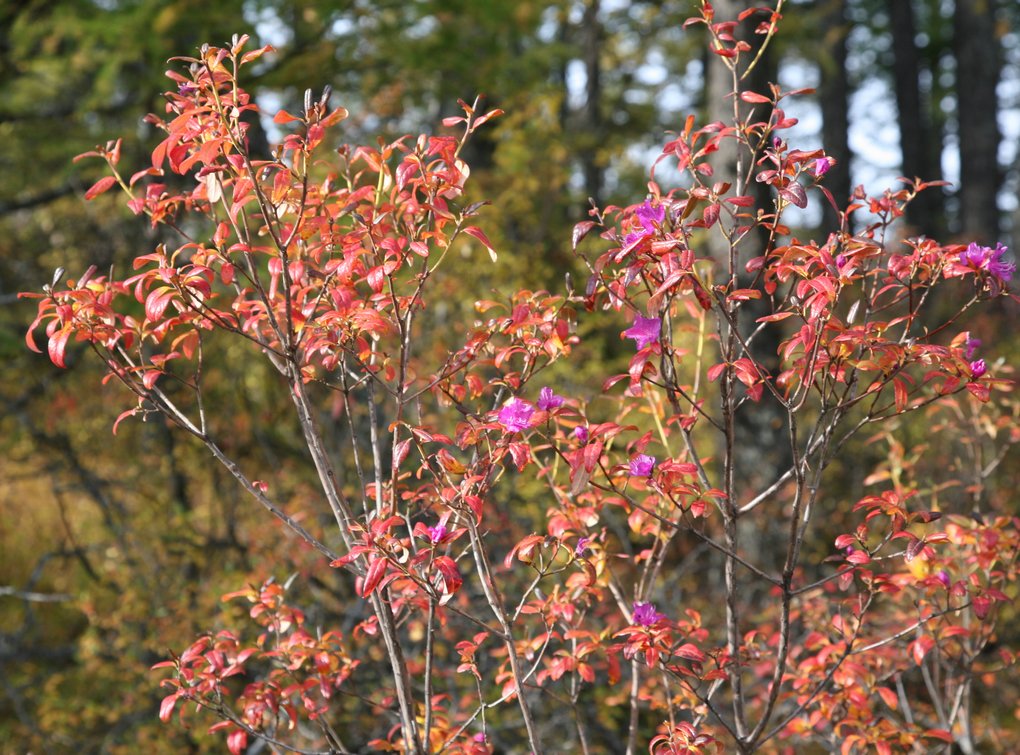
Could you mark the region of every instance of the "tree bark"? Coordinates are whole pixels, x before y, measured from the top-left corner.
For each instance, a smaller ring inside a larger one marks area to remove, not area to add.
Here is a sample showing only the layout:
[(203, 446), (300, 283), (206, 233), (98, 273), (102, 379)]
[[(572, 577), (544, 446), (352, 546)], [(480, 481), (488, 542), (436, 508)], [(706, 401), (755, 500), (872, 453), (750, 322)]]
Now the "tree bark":
[(587, 146), (581, 153), (586, 193), (600, 207), (603, 178), (603, 170), (598, 153), (604, 137), (604, 126), (602, 116), (602, 91), (600, 54), (603, 34), (601, 22), (599, 18), (600, 0), (588, 0), (584, 12), (581, 31), (583, 55), (586, 73), (586, 95), (583, 116)]
[[(908, 179), (919, 178), (925, 181), (940, 180), (942, 176), (940, 157), (940, 140), (936, 140), (930, 115), (931, 101), (925, 97), (920, 85), (921, 62), (916, 43), (916, 20), (912, 0), (888, 0), (893, 47), (893, 72), (900, 136), (902, 174)], [(923, 191), (908, 208), (906, 214), (910, 235), (922, 234), (931, 237), (942, 237), (946, 230), (946, 217), (944, 195), (939, 187)]]
[(966, 239), (991, 244), (998, 240), (1000, 225), (997, 198), (1003, 177), (996, 158), (1001, 136), (998, 125), (996, 90), (999, 79), (1001, 52), (995, 30), (996, 0), (958, 0), (955, 4), (953, 49), (956, 59), (956, 87), (959, 134), (960, 181), (959, 192), (960, 232)]
[[(744, 489), (751, 490), (768, 485), (792, 464), (784, 411), (767, 391), (759, 403), (745, 405), (736, 416), (737, 431), (742, 437), (754, 440), (737, 446), (735, 464)], [(706, 100), (708, 121), (730, 123), (734, 120), (731, 72), (717, 55), (711, 55), (706, 71)], [(738, 158), (744, 174), (754, 159), (747, 147), (732, 139), (724, 139), (713, 158), (713, 182), (727, 182), (736, 186)], [(782, 328), (773, 324), (757, 335), (752, 347), (752, 358), (774, 375), (778, 364), (778, 349), (782, 334)], [(740, 89), (768, 95), (770, 82), (777, 80), (778, 68), (777, 57), (770, 46), (741, 85)], [(754, 276), (743, 272), (748, 259), (765, 254), (769, 233), (762, 228), (760, 233), (749, 235), (737, 249), (737, 267), (740, 286), (751, 286)], [(741, 72), (755, 57), (763, 37), (752, 32), (761, 19), (753, 15), (736, 30), (739, 37), (750, 43), (753, 49), (741, 55)], [(769, 313), (769, 303), (764, 299), (744, 303), (740, 311), (741, 332), (746, 337), (753, 328), (755, 320)], [(729, 254), (729, 244), (717, 228), (711, 228), (706, 239), (709, 252), (725, 270)], [(724, 0), (714, 3), (717, 21), (734, 19), (752, 3), (741, 0)], [(769, 210), (773, 202), (771, 187), (751, 179), (744, 192), (755, 196), (756, 206)], [(767, 105), (753, 105), (741, 102), (739, 106), (742, 121), (754, 107), (753, 121), (768, 120), (770, 114)]]
[[(846, 15), (847, 0), (825, 0), (821, 8), (820, 27), (823, 31), (822, 46), (819, 61), (821, 78), (818, 95), (823, 122), (822, 127), (822, 140), (825, 153), (837, 161), (826, 175), (824, 182), (841, 210), (847, 202), (852, 191), (851, 176), (851, 152), (849, 144), (849, 98), (850, 88), (847, 70), (847, 41), (850, 25)], [(839, 229), (840, 223), (836, 210), (827, 201), (823, 203), (822, 233), (829, 233)]]

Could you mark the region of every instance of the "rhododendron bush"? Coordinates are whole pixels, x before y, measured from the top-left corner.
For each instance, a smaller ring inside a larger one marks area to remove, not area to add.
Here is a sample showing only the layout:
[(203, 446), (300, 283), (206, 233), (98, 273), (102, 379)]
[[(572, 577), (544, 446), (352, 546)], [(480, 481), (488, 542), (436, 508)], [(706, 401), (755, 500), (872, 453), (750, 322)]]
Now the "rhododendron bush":
[[(742, 77), (761, 56), (706, 4), (692, 23), (706, 26), (712, 50), (733, 73), (734, 120), (699, 126), (689, 117), (656, 162), (683, 176), (674, 186), (652, 181), (630, 207), (593, 207), (570, 241), (588, 274), (585, 290), (477, 292), (474, 319), (452, 324), (436, 290), (454, 255), (471, 253), (475, 265), (499, 264), (484, 227), (500, 210), (469, 199), (463, 146), (499, 112), (464, 103), (443, 134), (339, 148), (346, 110), (309, 91), (301, 111), (272, 117), (285, 136), (270, 154), (251, 154), (245, 132), (258, 107), (238, 83), (244, 67), (271, 49), (245, 50), (245, 38), (178, 61), (164, 114), (149, 118), (164, 134), (147, 167), (123, 173), (118, 141), (92, 152), (111, 169), (86, 195), (123, 190), (131, 209), (178, 241), (141, 251), (131, 271), (89, 272), (44, 289), (28, 339), (43, 325), (48, 356), (60, 367), (75, 344), (88, 344), (134, 398), (117, 420), (166, 421), (194, 437), (280, 525), (291, 546), (314, 557), (316, 577), (345, 597), (328, 624), (295, 598), (285, 562), (274, 580), (243, 586), (225, 604), (246, 606), (248, 621), (208, 616), (210, 632), (157, 665), (165, 694), (158, 716), (171, 725), (213, 727), (234, 754), (260, 739), (279, 752), (755, 752), (807, 747), (839, 752), (986, 751), (1015, 744), (991, 690), (1014, 669), (1014, 650), (995, 639), (1016, 595), (1018, 523), (984, 488), (1017, 435), (1009, 382), (987, 334), (967, 330), (962, 315), (1008, 293), (1013, 266), (1005, 249), (900, 237), (898, 220), (924, 183), (850, 200), (840, 231), (816, 242), (790, 231), (787, 210), (834, 200), (823, 186), (831, 158), (786, 142), (785, 91), (745, 91)], [(272, 468), (242, 468), (227, 451), (202, 385), (208, 365), (228, 350), (232, 361), (268, 360), (285, 386), (319, 486), (315, 496), (277, 499)], [(938, 431), (972, 475), (959, 480), (902, 440), (911, 415)], [(785, 437), (782, 469), (745, 461), (761, 441), (741, 417), (766, 411)], [(601, 383), (582, 384), (578, 363), (598, 358), (599, 343), (582, 341), (578, 333), (611, 333), (628, 355), (625, 368), (606, 358)], [(768, 8), (752, 11), (762, 45), (772, 41), (779, 16)], [(718, 157), (737, 155), (722, 181)], [(867, 463), (854, 485), (847, 471)]]

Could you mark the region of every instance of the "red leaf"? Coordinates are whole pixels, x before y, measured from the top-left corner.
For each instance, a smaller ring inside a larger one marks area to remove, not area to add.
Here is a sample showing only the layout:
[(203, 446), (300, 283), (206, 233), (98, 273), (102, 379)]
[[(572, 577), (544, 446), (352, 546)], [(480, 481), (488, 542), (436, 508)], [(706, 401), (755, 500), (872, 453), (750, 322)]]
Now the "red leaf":
[(583, 466), (586, 472), (592, 473), (597, 465), (603, 449), (603, 443), (600, 441), (595, 441), (585, 446), (582, 454)]
[(492, 261), (496, 263), (497, 255), (491, 243), (483, 232), (479, 228), (472, 226), (464, 227), (464, 232), (480, 241), (486, 248)]
[(850, 534), (842, 534), (835, 541), (835, 547), (840, 550), (843, 550), (847, 547), (853, 545), (856, 541), (856, 537)]
[(896, 408), (898, 412), (902, 412), (906, 407), (908, 399), (908, 395), (906, 387), (902, 380), (897, 378), (893, 380), (895, 402)]
[(802, 209), (807, 206), (807, 197), (804, 188), (799, 183), (793, 182), (787, 188), (779, 190), (780, 195), (787, 200), (796, 206)]
[(708, 370), (707, 375), (709, 381), (712, 382), (718, 379), (719, 376), (724, 372), (728, 365), (728, 364), (724, 362), (715, 365)]
[(597, 224), (593, 221), (583, 221), (576, 224), (574, 227), (572, 235), (572, 247), (575, 251), (579, 244), (591, 231)]
[(767, 104), (772, 103), (770, 99), (762, 95), (749, 91), (744, 91), (740, 93), (741, 100), (750, 103), (756, 103)]
[(905, 561), (908, 563), (914, 560), (926, 547), (926, 543), (924, 539), (915, 539), (907, 547), (905, 555)]
[(175, 294), (174, 290), (165, 287), (161, 287), (154, 290), (147, 296), (145, 304), (145, 310), (146, 318), (151, 322), (156, 322), (162, 317)]
[(984, 383), (972, 382), (966, 383), (966, 389), (979, 400), (982, 402), (987, 402), (990, 397), (990, 391), (989, 386)]
[(482, 125), (489, 120), (504, 114), (502, 109), (497, 108), (492, 110), (475, 120), (473, 126), (476, 128)]
[[(159, 719), (165, 723), (169, 721), (180, 693), (178, 692), (166, 697), (162, 700), (159, 711)], [(173, 662), (168, 662), (172, 665), (173, 665)]]
[(982, 620), (987, 617), (992, 605), (993, 600), (985, 595), (977, 595), (972, 600), (973, 611), (977, 618)]
[(407, 439), (396, 444), (394, 454), (393, 467), (398, 468), (406, 458), (409, 452), (411, 439)]
[(924, 635), (919, 638), (910, 644), (912, 655), (917, 665), (921, 665), (926, 655), (935, 645), (935, 640), (929, 635)]
[(227, 738), (227, 744), (231, 755), (241, 755), (247, 745), (248, 735), (246, 731), (239, 729), (230, 733)]
[(685, 659), (700, 663), (704, 661), (706, 656), (701, 650), (691, 643), (685, 643), (675, 650), (676, 655)]
[(720, 205), (717, 203), (707, 205), (703, 212), (703, 221), (706, 228), (711, 228), (718, 220), (720, 213)]
[(115, 176), (107, 176), (98, 180), (85, 194), (84, 198), (87, 200), (91, 200), (107, 191), (117, 183)]
[(151, 390), (156, 383), (158, 379), (162, 374), (161, 370), (154, 369), (152, 370), (146, 370), (143, 374), (142, 382), (145, 388)]
[(443, 594), (439, 602), (441, 606), (446, 604), (463, 584), (463, 580), (453, 559), (447, 556), (440, 556), (434, 561), (434, 566), (441, 576), (442, 582), (440, 588)]
[(48, 344), (48, 353), (50, 358), (54, 365), (62, 368), (66, 368), (65, 357), (65, 351), (68, 340), (71, 334), (70, 328), (65, 327), (50, 337)]
[(877, 691), (879, 695), (888, 707), (894, 710), (896, 710), (898, 706), (898, 701), (896, 696), (891, 689), (884, 687), (879, 687)]
[(121, 413), (117, 418), (113, 426), (112, 434), (117, 435), (117, 429), (122, 420), (130, 416), (134, 416), (138, 413), (139, 409), (136, 407)]
[(387, 560), (384, 558), (377, 558), (371, 562), (366, 575), (362, 587), (361, 593), (362, 597), (367, 597), (376, 589), (386, 572), (387, 568)]
[(530, 447), (525, 443), (515, 442), (509, 444), (509, 450), (515, 465), (519, 471), (523, 471), (531, 459)]
[(950, 731), (943, 729), (929, 729), (924, 732), (923, 736), (926, 737), (937, 738), (951, 744), (955, 741)]
[(533, 555), (535, 547), (544, 540), (544, 536), (537, 534), (532, 534), (519, 541), (507, 555), (504, 560), (504, 566), (509, 569), (511, 566), (515, 557), (519, 558), (522, 563), (530, 564), (533, 560)]

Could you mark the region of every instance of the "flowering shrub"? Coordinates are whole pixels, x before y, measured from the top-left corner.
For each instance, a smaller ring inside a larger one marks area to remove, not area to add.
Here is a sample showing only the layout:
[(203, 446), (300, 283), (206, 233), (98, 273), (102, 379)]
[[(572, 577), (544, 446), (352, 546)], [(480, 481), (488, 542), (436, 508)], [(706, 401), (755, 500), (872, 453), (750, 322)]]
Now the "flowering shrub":
[[(206, 636), (157, 667), (170, 670), (160, 718), (207, 710), (235, 754), (255, 738), (298, 752), (400, 751), (468, 753), (550, 751), (683, 753), (776, 750), (784, 740), (846, 752), (928, 749), (950, 742), (971, 753), (1002, 737), (976, 692), (1016, 661), (1012, 648), (986, 653), (1015, 594), (1018, 520), (982, 498), (987, 472), (967, 485), (968, 502), (987, 506), (982, 519), (951, 512), (952, 497), (930, 484), (896, 438), (902, 417), (924, 413), (933, 424), (987, 402), (1004, 432), (957, 433), (964, 449), (1013, 442), (1004, 371), (958, 323), (962, 313), (1005, 291), (1013, 270), (1004, 250), (895, 238), (894, 225), (923, 183), (869, 198), (858, 192), (842, 214), (843, 227), (820, 243), (799, 239), (783, 222), (785, 210), (826, 194), (821, 182), (832, 158), (786, 144), (782, 91), (744, 92), (739, 74), (756, 59), (706, 2), (694, 22), (707, 25), (713, 51), (733, 70), (736, 101), (763, 107), (764, 118), (696, 128), (692, 117), (661, 152), (688, 178), (684, 187), (649, 186), (649, 196), (628, 207), (593, 208), (572, 239), (590, 274), (584, 295), (521, 291), (476, 304), (477, 318), (448, 353), (428, 349), (430, 294), (456, 244), (496, 254), (475, 218), (483, 205), (466, 202), (463, 146), (496, 112), (469, 105), (443, 125), (460, 132), (328, 152), (323, 145), (347, 113), (308, 93), (302, 113), (274, 115), (289, 131), (271, 156), (250, 154), (243, 115), (258, 109), (238, 84), (239, 70), (269, 51), (205, 47), (174, 80), (151, 166), (125, 177), (116, 141), (95, 152), (113, 172), (90, 189), (89, 198), (119, 186), (133, 211), (181, 233), (182, 245), (141, 254), (126, 279), (88, 273), (42, 292), (35, 327), (45, 324), (49, 357), (62, 367), (72, 343), (88, 343), (136, 400), (119, 418), (159, 414), (206, 446), (252, 497), (353, 589), (350, 622), (313, 630), (284, 587), (272, 582), (243, 591), (258, 636), (226, 630)], [(273, 366), (286, 387), (320, 485), (321, 501), (286, 502), (225, 452), (203, 398), (203, 362), (223, 341), (230, 337)], [(576, 318), (598, 318), (634, 344), (628, 369), (591, 388), (537, 375), (565, 375), (578, 345)], [(736, 451), (756, 443), (740, 416), (768, 409), (783, 426), (791, 461), (786, 469), (742, 468)], [(890, 447), (856, 502), (844, 507), (834, 477), (862, 432)], [(744, 155), (734, 182), (715, 182), (711, 157), (729, 141)], [(515, 487), (542, 498), (538, 521), (510, 509)], [(779, 333), (778, 367), (766, 367), (754, 348), (769, 333)], [(342, 442), (322, 428), (331, 410), (349, 429)], [(710, 233), (725, 240), (723, 259), (699, 251)], [(771, 41), (779, 16), (765, 9), (760, 32)], [(755, 204), (753, 181), (772, 188), (769, 207)], [(162, 180), (167, 170), (184, 178), (181, 190)]]

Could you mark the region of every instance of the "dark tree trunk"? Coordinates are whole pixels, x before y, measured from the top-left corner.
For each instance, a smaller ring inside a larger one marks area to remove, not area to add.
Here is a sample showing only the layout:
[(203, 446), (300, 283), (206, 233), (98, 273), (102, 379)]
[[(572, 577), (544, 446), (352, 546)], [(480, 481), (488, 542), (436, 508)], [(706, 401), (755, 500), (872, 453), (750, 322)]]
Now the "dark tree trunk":
[[(734, 448), (738, 494), (762, 489), (786, 471), (792, 463), (786, 413), (767, 390), (758, 403), (746, 402), (735, 415), (736, 432), (741, 441)], [(718, 56), (712, 55), (707, 66), (706, 98), (708, 120), (729, 123), (733, 121), (732, 73)], [(746, 176), (748, 167), (759, 157), (733, 139), (726, 139), (713, 157), (713, 182), (727, 182), (735, 185), (738, 156), (742, 173)], [(782, 551), (778, 542), (770, 542), (747, 520), (739, 524), (741, 552), (765, 569), (776, 567)], [(782, 325), (773, 323), (757, 335), (752, 345), (750, 356), (774, 376), (778, 370), (778, 349), (782, 335)], [(770, 82), (777, 80), (778, 63), (772, 47), (766, 50), (754, 68), (740, 84), (740, 89), (768, 95)], [(737, 249), (738, 286), (751, 286), (755, 275), (744, 272), (747, 260), (767, 253), (769, 233), (762, 228), (760, 233), (750, 234)], [(770, 313), (769, 301), (762, 299), (744, 303), (738, 314), (743, 337), (750, 335), (757, 319)], [(754, 59), (763, 37), (753, 32), (761, 17), (753, 15), (736, 30), (738, 35), (752, 46), (752, 51), (741, 54), (740, 72)], [(728, 266), (729, 244), (714, 227), (707, 235), (709, 251), (724, 271)], [(741, 0), (725, 0), (714, 3), (717, 21), (735, 19), (741, 11), (756, 3)], [(773, 200), (771, 187), (752, 179), (742, 190), (754, 196), (757, 205), (769, 213)], [(745, 119), (751, 111), (751, 122), (768, 121), (770, 114), (769, 106), (739, 102), (740, 118)]]
[(996, 0), (956, 0), (954, 17), (954, 52), (956, 59), (956, 87), (959, 130), (960, 183), (959, 192), (960, 231), (964, 238), (990, 244), (999, 238), (1000, 218), (996, 202), (1002, 175), (996, 158), (1001, 136), (998, 126), (996, 90), (999, 78), (1000, 47), (995, 30)]
[[(912, 0), (888, 0), (893, 46), (893, 75), (898, 114), (902, 160), (901, 168), (904, 176), (928, 181), (941, 180), (940, 145), (933, 132), (930, 114), (930, 99), (923, 96), (920, 84), (921, 62), (916, 43), (916, 21)], [(908, 208), (906, 215), (910, 234), (922, 234), (932, 237), (942, 237), (946, 231), (944, 194), (938, 187), (923, 191)]]
[(588, 196), (600, 206), (603, 180), (603, 170), (598, 153), (604, 137), (604, 126), (602, 116), (602, 98), (601, 65), (600, 56), (603, 34), (602, 24), (599, 18), (600, 0), (587, 0), (582, 21), (581, 38), (582, 51), (586, 73), (586, 95), (583, 115), (585, 136), (587, 143), (581, 154), (585, 186)]
[[(851, 153), (849, 143), (849, 100), (850, 88), (846, 65), (847, 61), (847, 39), (850, 27), (846, 14), (847, 0), (824, 0), (821, 8), (820, 25), (822, 33), (822, 48), (820, 58), (820, 70), (821, 78), (818, 94), (823, 121), (822, 130), (822, 141), (826, 153), (837, 161), (826, 175), (824, 183), (833, 196), (839, 209), (844, 209), (852, 190), (851, 179)], [(839, 230), (840, 224), (836, 210), (826, 201), (823, 205), (822, 232), (827, 233)]]

